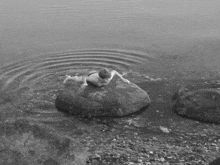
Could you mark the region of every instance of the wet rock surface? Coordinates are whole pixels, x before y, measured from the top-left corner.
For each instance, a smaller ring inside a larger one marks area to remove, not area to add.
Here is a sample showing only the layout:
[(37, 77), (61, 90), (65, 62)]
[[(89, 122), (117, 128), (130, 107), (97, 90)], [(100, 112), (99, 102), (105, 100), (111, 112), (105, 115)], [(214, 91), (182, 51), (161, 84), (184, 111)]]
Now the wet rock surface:
[(189, 118), (204, 122), (215, 123), (220, 123), (220, 89), (218, 88), (204, 88), (198, 89), (182, 88), (178, 90), (178, 91), (173, 97), (174, 102), (174, 106), (173, 108), (175, 112), (179, 115)]
[(103, 87), (96, 87), (90, 84), (85, 88), (81, 88), (81, 83), (76, 83), (72, 81), (68, 81), (65, 87), (58, 95), (55, 102), (56, 106), (58, 110), (72, 114), (84, 116), (113, 116), (111, 117), (125, 116), (136, 112), (142, 109), (147, 107), (150, 103), (150, 99), (147, 93), (135, 84), (133, 83), (128, 84), (123, 82), (115, 76), (111, 82), (107, 86)]
[(220, 157), (212, 161), (209, 165), (219, 165), (220, 163)]
[(75, 140), (69, 137), (60, 135), (53, 129), (48, 127), (43, 124), (37, 124), (33, 122), (26, 120), (17, 120), (2, 122), (0, 124), (0, 133), (1, 131), (0, 140), (0, 164), (3, 165), (65, 165), (84, 165), (85, 163), (87, 153), (83, 146)]

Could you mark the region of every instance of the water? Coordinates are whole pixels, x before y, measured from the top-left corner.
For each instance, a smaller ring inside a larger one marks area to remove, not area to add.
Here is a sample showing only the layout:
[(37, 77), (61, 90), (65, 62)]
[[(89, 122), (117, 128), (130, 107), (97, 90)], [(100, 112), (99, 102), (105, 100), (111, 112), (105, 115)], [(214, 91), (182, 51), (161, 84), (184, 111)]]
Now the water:
[(2, 118), (19, 117), (24, 117), (49, 124), (62, 130), (66, 133), (78, 138), (82, 135), (74, 134), (73, 127), (77, 130), (86, 130), (90, 133), (95, 130), (100, 133), (96, 122), (88, 125), (76, 117), (67, 117), (56, 110), (54, 106), (54, 100), (59, 89), (63, 89), (62, 82), (66, 74), (74, 75), (80, 72), (85, 72), (104, 67), (128, 74), (125, 77), (137, 84), (149, 93), (153, 101), (152, 106), (141, 115), (123, 119), (116, 119), (116, 123), (121, 123), (121, 128), (125, 125), (135, 127), (134, 132), (141, 128), (145, 132), (157, 125), (163, 125), (177, 130), (181, 127), (182, 131), (188, 129), (183, 119), (173, 114), (171, 110), (170, 98), (174, 92), (180, 85), (192, 82), (195, 83), (212, 79), (218, 79), (220, 74), (220, 29), (220, 2), (216, 0), (209, 1), (203, 0), (143, 0), (119, 0), (93, 0), (75, 1), (65, 0), (61, 1), (53, 0), (35, 1), (29, 0), (11, 1), (1, 0), (0, 5), (0, 53), (1, 59), (0, 80), (1, 94), (0, 103)]

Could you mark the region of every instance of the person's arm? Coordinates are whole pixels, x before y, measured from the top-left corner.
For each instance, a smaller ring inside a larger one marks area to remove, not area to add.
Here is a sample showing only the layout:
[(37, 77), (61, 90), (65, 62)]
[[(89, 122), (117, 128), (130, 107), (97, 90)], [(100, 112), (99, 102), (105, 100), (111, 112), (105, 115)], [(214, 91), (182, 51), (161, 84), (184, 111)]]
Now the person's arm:
[(87, 77), (83, 76), (82, 79), (83, 82), (82, 87), (85, 86), (89, 85), (87, 83)]
[(124, 82), (129, 84), (130, 82), (130, 81), (122, 77), (117, 71), (113, 70), (112, 72), (111, 70), (111, 76), (109, 80), (109, 81), (113, 79), (112, 78), (116, 75)]
[(70, 75), (66, 75), (66, 77), (63, 82), (63, 84), (67, 84), (66, 83), (69, 79), (73, 79), (72, 78)]

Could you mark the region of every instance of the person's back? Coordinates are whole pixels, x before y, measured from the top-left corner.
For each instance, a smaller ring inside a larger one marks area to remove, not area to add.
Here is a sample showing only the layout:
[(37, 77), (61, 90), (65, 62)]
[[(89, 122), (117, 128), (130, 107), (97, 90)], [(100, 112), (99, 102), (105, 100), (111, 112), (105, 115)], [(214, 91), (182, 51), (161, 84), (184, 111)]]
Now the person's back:
[(105, 69), (102, 69), (98, 72), (96, 72), (89, 74), (87, 78), (86, 77), (86, 81), (92, 83), (94, 85), (99, 87), (107, 85), (110, 82), (111, 74), (108, 70), (104, 68)]

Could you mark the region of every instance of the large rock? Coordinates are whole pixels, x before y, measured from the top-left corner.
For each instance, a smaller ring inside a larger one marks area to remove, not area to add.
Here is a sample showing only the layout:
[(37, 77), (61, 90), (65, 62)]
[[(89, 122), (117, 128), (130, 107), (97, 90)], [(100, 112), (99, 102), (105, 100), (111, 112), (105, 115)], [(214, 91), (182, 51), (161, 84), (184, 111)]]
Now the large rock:
[(83, 89), (81, 87), (82, 82), (77, 83), (73, 81), (69, 80), (65, 86), (65, 87), (58, 95), (55, 102), (57, 109), (64, 112), (77, 115), (84, 116), (111, 116), (113, 117), (129, 115), (138, 111), (141, 109), (146, 108), (150, 103), (150, 99), (147, 93), (135, 84), (131, 83), (129, 84), (125, 83), (115, 76), (112, 80), (107, 86), (103, 87), (97, 87), (90, 84)]
[(181, 88), (173, 97), (174, 103), (173, 110), (179, 115), (193, 119), (200, 121), (214, 123), (220, 123), (220, 89), (218, 88), (211, 88), (197, 89), (193, 89)]
[(86, 162), (87, 153), (80, 143), (69, 137), (60, 135), (53, 129), (48, 127), (43, 124), (38, 124), (25, 120), (16, 120), (14, 121), (0, 122), (0, 165), (84, 165)]

